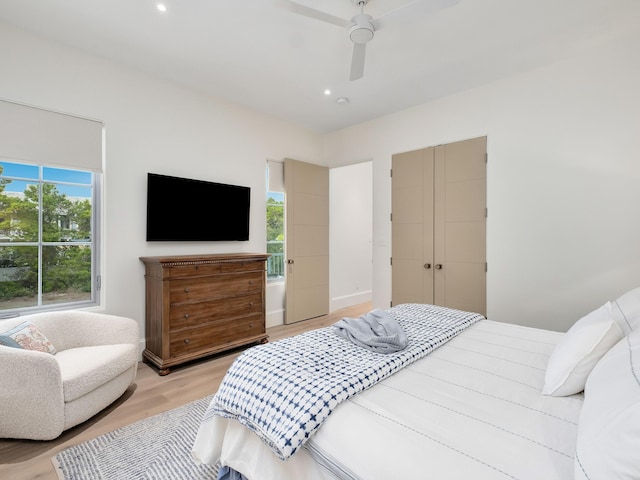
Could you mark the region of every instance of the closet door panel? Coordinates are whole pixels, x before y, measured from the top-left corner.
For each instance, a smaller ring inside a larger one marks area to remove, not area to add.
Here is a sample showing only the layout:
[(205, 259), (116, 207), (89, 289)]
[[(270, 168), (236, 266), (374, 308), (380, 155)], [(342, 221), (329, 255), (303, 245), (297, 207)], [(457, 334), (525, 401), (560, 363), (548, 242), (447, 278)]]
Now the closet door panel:
[(454, 182), (473, 179), (482, 179), (486, 178), (486, 136), (470, 139), (440, 146), (445, 149), (447, 161), (446, 169), (447, 178), (449, 182)]
[[(398, 305), (404, 303), (432, 303), (434, 302), (427, 299), (432, 296), (432, 282), (427, 282), (431, 288), (425, 286), (423, 264), (421, 260), (411, 259), (394, 259), (393, 271), (397, 273), (393, 276), (392, 291), (392, 301), (393, 305)], [(397, 272), (402, 272), (401, 276)]]
[(443, 266), (435, 272), (434, 297), (436, 304), (486, 314), (486, 138), (482, 137), (436, 147), (435, 160), (435, 213), (434, 217), (435, 243), (435, 263)]
[[(433, 303), (433, 219), (433, 147), (420, 150), (394, 155), (392, 161), (392, 304), (409, 303)], [(427, 264), (431, 268), (424, 268)]]
[(443, 271), (444, 293), (444, 301), (442, 305), (452, 308), (468, 311), (476, 312), (486, 315), (486, 274), (484, 265), (465, 262), (458, 262), (452, 261), (447, 266), (446, 271)]
[(394, 223), (399, 224), (413, 223), (422, 225), (425, 213), (424, 210), (423, 190), (422, 186), (411, 186), (407, 187), (398, 187), (394, 190), (392, 199), (393, 209), (393, 219)]
[(422, 259), (423, 253), (424, 237), (422, 224), (412, 223), (414, 224), (394, 224), (394, 234), (393, 257), (394, 261), (397, 259)]
[(447, 264), (455, 262), (479, 263), (484, 269), (484, 260), (486, 248), (485, 227), (475, 222), (452, 222), (447, 225), (446, 242), (446, 252)]
[(474, 179), (456, 182), (448, 182), (446, 186), (445, 210), (446, 222), (467, 222), (472, 221), (484, 223), (485, 215), (485, 180)]

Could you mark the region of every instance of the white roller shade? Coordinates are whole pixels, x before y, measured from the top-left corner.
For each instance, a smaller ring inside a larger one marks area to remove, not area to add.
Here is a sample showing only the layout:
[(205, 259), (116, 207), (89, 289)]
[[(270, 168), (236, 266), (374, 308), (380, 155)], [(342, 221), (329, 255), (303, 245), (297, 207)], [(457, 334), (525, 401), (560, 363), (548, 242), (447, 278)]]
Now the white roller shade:
[(269, 160), (268, 163), (269, 174), (268, 172), (269, 185), (268, 187), (269, 191), (278, 192), (285, 192), (284, 181), (284, 166), (283, 162), (278, 162)]
[(43, 164), (102, 172), (102, 122), (86, 119), (10, 102), (0, 100), (0, 158)]

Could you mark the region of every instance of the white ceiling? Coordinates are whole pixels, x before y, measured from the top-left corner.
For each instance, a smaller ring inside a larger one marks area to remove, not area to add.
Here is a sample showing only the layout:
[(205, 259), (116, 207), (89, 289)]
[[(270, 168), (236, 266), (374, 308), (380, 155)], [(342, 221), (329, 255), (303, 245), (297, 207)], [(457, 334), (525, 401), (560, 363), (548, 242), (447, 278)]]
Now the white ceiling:
[[(286, 11), (270, 0), (162, 0), (169, 10), (165, 13), (158, 12), (155, 0), (0, 0), (0, 20), (55, 40), (209, 94), (229, 100), (321, 132), (329, 132), (552, 62), (589, 46), (597, 37), (610, 33), (622, 19), (638, 12), (639, 0), (461, 0), (457, 5), (428, 15), (413, 16), (403, 23), (381, 29), (367, 46), (364, 78), (348, 82), (352, 45), (345, 29)], [(346, 19), (358, 12), (352, 0), (296, 0), (302, 4)], [(371, 0), (364, 10), (375, 18), (409, 3), (413, 0)], [(349, 105), (336, 104), (337, 97), (349, 97)], [(333, 93), (328, 97), (323, 93), (328, 87)]]

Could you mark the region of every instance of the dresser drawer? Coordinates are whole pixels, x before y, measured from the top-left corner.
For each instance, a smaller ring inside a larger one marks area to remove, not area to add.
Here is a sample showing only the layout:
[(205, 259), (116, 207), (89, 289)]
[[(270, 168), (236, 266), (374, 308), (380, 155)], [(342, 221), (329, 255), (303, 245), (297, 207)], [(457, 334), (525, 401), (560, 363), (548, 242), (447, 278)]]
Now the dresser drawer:
[(259, 335), (265, 333), (265, 326), (263, 314), (259, 314), (237, 319), (229, 319), (211, 324), (178, 331), (170, 334), (170, 357), (176, 357), (186, 355), (195, 354), (232, 343), (240, 338), (246, 338)]
[(244, 262), (224, 262), (218, 263), (185, 265), (173, 266), (169, 268), (167, 277), (172, 279), (212, 275), (232, 273), (255, 272), (265, 272), (265, 266), (264, 261), (248, 261)]
[(221, 273), (221, 264), (217, 263), (211, 263), (213, 264), (186, 265), (174, 266), (167, 269), (167, 277), (171, 279), (211, 275), (216, 275)]
[(264, 262), (250, 261), (252, 262), (241, 262), (225, 263), (221, 264), (221, 273), (230, 273), (253, 272), (265, 272), (265, 266)]
[(172, 331), (183, 328), (192, 327), (226, 318), (240, 317), (252, 314), (257, 314), (263, 312), (262, 292), (252, 294), (195, 303), (186, 303), (175, 305), (170, 311), (170, 330)]
[(263, 287), (264, 277), (264, 272), (251, 272), (249, 273), (235, 274), (214, 276), (206, 278), (172, 280), (170, 284), (170, 303), (172, 306), (182, 303), (206, 301), (233, 296), (261, 292)]

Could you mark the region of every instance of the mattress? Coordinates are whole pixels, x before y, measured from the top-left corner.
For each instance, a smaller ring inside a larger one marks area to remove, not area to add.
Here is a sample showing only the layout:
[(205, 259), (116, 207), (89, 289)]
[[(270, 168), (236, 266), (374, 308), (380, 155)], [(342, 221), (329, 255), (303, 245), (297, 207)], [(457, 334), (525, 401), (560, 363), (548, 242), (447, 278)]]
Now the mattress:
[(491, 321), (482, 319), (439, 348), (372, 387), (341, 403), (299, 452), (286, 461), (279, 460), (259, 438), (236, 421), (219, 418), (207, 424), (207, 431), (199, 434), (193, 449), (194, 458), (199, 462), (228, 465), (251, 480), (269, 479), (326, 479), (330, 478), (371, 480), (394, 478), (475, 479), (572, 479), (578, 419), (584, 396), (552, 397), (541, 395), (547, 361), (562, 333)]

